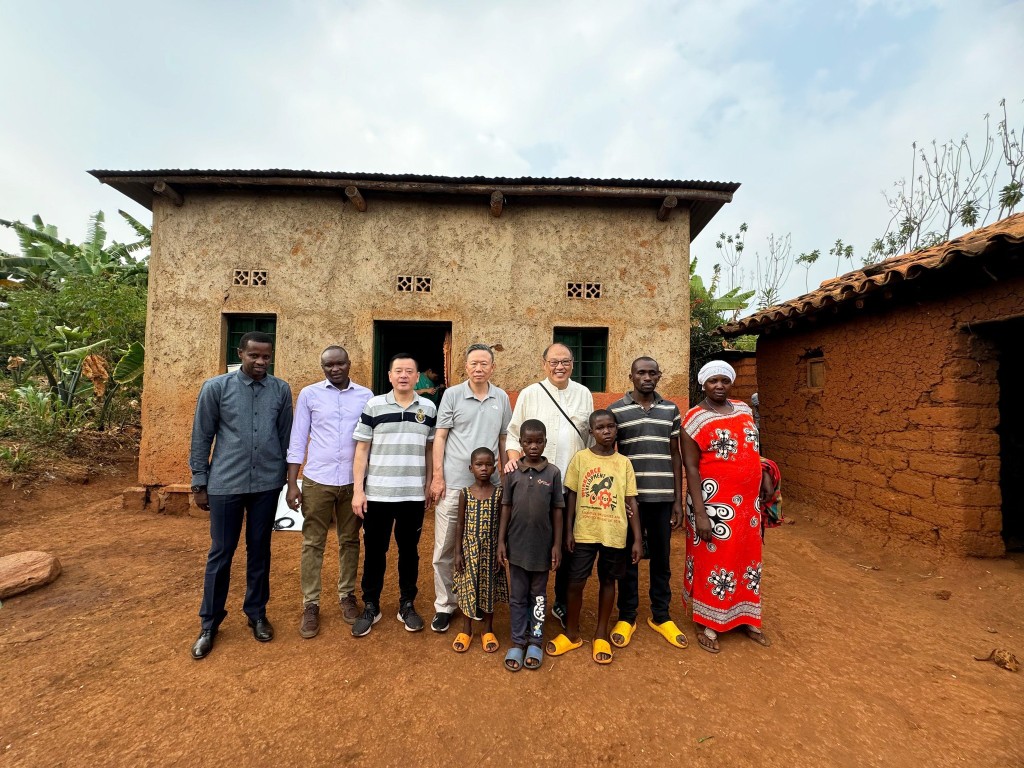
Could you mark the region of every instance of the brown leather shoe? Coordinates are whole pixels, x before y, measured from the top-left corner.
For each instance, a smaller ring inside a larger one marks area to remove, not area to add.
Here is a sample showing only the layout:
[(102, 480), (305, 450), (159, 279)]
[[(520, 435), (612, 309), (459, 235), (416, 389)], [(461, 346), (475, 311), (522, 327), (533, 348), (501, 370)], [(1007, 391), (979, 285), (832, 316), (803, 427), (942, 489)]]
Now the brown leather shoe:
[(362, 612), (359, 608), (356, 599), (354, 595), (351, 594), (343, 598), (340, 598), (339, 602), (342, 612), (344, 621), (349, 624), (354, 624), (357, 619), (361, 616)]
[(302, 618), (299, 630), (301, 637), (308, 639), (315, 637), (318, 633), (320, 628), (319, 611), (319, 605), (315, 603), (307, 603), (304, 607)]

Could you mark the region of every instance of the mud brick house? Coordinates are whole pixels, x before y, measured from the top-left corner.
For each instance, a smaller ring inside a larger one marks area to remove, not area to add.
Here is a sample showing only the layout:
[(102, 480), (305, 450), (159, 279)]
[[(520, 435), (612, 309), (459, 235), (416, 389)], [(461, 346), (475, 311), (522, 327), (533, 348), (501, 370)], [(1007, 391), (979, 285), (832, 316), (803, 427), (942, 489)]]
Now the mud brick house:
[(555, 339), (570, 345), (577, 360), (575, 376), (607, 403), (625, 388), (630, 360), (641, 353), (656, 355), (666, 370), (662, 388), (685, 404), (687, 387), (689, 244), (737, 190), (738, 184), (696, 181), (450, 177), (286, 171), (160, 171), (92, 171), (93, 176), (153, 211), (153, 218), (139, 481), (143, 486), (179, 490), (188, 482), (187, 451), (194, 405), (201, 382), (234, 364), (237, 340), (249, 329), (276, 335), (274, 373), (298, 389), (322, 377), (317, 358), (324, 345), (338, 343), (350, 350), (353, 379), (385, 392), (387, 359), (397, 351), (409, 351), (451, 384), (462, 379), (461, 351), (476, 341), (491, 343), (498, 352), (496, 382), (513, 393), (541, 376), (540, 351)]
[(1018, 488), (1024, 467), (1024, 216), (1018, 214), (939, 246), (900, 256), (821, 284), (820, 289), (723, 327), (726, 336), (757, 333), (757, 374), (765, 454), (781, 464), (787, 496), (822, 513), (854, 521), (875, 530), (879, 538), (907, 538), (935, 545), (948, 552), (993, 557), (1024, 544), (1024, 508)]

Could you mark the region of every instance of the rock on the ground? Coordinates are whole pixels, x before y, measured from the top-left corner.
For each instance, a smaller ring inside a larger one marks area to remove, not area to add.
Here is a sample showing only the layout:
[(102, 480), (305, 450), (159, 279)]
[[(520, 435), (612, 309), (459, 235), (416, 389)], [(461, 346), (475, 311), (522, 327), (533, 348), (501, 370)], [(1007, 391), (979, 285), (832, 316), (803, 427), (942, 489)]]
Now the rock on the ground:
[(61, 566), (59, 560), (51, 554), (38, 551), (27, 551), (0, 557), (0, 600), (51, 583), (61, 574)]

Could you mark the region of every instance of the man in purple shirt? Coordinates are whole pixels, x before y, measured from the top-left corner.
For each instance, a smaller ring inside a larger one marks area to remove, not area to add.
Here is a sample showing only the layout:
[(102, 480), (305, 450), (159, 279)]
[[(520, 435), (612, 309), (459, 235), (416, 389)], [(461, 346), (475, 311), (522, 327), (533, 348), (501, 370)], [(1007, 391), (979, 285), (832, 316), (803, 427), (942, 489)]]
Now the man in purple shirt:
[[(294, 510), (302, 509), (303, 517), (300, 576), (304, 605), (299, 634), (306, 639), (317, 636), (320, 626), (319, 609), (322, 564), (328, 529), (332, 519), (336, 520), (339, 551), (338, 597), (344, 620), (351, 625), (361, 613), (354, 594), (359, 554), (359, 520), (352, 512), (354, 439), (353, 433), (365, 405), (372, 396), (371, 390), (349, 381), (350, 360), (346, 350), (339, 346), (329, 346), (321, 354), (321, 363), (326, 379), (303, 388), (298, 397), (287, 455), (288, 469), (287, 503)], [(305, 459), (302, 490), (297, 483), (300, 467)]]

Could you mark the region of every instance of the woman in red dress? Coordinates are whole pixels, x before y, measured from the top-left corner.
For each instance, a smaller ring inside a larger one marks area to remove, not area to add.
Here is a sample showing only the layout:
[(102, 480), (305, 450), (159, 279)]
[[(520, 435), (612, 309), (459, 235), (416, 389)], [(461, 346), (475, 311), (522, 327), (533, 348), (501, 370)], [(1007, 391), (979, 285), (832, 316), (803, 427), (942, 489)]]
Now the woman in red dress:
[(741, 626), (748, 637), (766, 647), (771, 643), (761, 629), (762, 501), (770, 495), (770, 486), (762, 470), (759, 451), (759, 437), (751, 409), (741, 401), (727, 398), (736, 374), (732, 366), (722, 361), (711, 361), (698, 373), (698, 379), (706, 398), (688, 411), (683, 423), (683, 458), (688, 489), (687, 518), (688, 543), (684, 579), (684, 603), (691, 603), (699, 646), (712, 653), (719, 653), (718, 634)]

